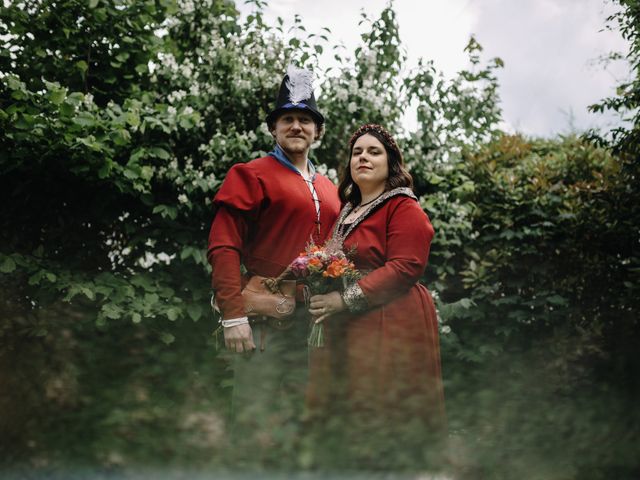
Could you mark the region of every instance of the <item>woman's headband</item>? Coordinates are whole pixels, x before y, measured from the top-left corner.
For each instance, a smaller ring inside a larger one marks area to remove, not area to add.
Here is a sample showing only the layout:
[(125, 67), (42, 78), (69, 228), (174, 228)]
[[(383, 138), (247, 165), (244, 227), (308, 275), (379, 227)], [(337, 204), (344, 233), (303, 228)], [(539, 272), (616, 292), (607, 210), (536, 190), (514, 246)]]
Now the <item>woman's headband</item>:
[(349, 142), (350, 149), (352, 149), (357, 139), (362, 136), (368, 133), (373, 132), (377, 133), (384, 141), (388, 147), (400, 154), (400, 150), (397, 144), (389, 132), (380, 125), (376, 124), (365, 124), (358, 128), (351, 138)]

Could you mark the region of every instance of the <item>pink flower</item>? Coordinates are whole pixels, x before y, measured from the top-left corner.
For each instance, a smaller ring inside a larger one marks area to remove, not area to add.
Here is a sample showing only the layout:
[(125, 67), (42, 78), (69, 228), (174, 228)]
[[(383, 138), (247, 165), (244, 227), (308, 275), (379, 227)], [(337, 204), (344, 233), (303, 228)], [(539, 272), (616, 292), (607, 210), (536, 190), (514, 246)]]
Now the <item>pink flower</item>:
[(309, 262), (308, 257), (304, 256), (299, 256), (292, 262), (291, 266), (291, 270), (293, 274), (297, 277), (306, 277), (309, 273), (307, 267)]

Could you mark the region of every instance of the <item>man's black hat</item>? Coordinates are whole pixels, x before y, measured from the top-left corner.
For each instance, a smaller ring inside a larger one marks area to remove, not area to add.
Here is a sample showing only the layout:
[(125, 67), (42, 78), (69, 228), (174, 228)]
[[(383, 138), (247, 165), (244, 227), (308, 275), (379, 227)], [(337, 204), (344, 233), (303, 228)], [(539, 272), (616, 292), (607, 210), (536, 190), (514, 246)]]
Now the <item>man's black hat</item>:
[(309, 70), (295, 68), (291, 65), (287, 68), (287, 73), (282, 81), (274, 110), (267, 115), (266, 120), (268, 125), (272, 125), (280, 114), (288, 110), (301, 110), (310, 114), (319, 127), (324, 124), (325, 120), (323, 116), (318, 110), (314, 95), (312, 82), (313, 76)]

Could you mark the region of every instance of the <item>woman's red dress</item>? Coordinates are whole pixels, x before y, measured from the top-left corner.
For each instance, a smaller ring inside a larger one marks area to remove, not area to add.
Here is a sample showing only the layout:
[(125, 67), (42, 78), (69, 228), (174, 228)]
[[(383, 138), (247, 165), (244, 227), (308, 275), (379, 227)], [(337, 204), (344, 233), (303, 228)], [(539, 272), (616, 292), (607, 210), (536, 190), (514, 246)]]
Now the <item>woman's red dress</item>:
[[(342, 313), (329, 318), (325, 326), (326, 346), (311, 350), (311, 368), (308, 398), (311, 411), (324, 416), (345, 415), (347, 422), (375, 435), (404, 433), (411, 424), (419, 434), (442, 433), (445, 421), (437, 316), (432, 298), (427, 289), (418, 282), (426, 266), (434, 230), (428, 218), (409, 189), (401, 188), (386, 193), (370, 206), (364, 214), (346, 232), (343, 245), (346, 252), (354, 248), (353, 260), (357, 268), (365, 274), (349, 292), (357, 297), (346, 304), (359, 312)], [(340, 235), (342, 222), (351, 209), (349, 203), (341, 214), (334, 229), (334, 235)]]

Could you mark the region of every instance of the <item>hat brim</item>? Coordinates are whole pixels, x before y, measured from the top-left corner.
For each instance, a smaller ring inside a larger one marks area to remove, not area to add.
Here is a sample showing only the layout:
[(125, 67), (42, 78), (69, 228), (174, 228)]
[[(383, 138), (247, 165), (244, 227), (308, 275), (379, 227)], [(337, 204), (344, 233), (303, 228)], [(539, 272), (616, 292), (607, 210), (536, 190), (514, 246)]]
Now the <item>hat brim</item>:
[(297, 110), (305, 112), (311, 115), (316, 123), (320, 126), (324, 124), (325, 120), (323, 116), (317, 111), (305, 104), (301, 103), (300, 104), (288, 106), (283, 106), (276, 109), (269, 113), (266, 118), (266, 122), (269, 124), (275, 123), (278, 117), (284, 113), (294, 110)]

